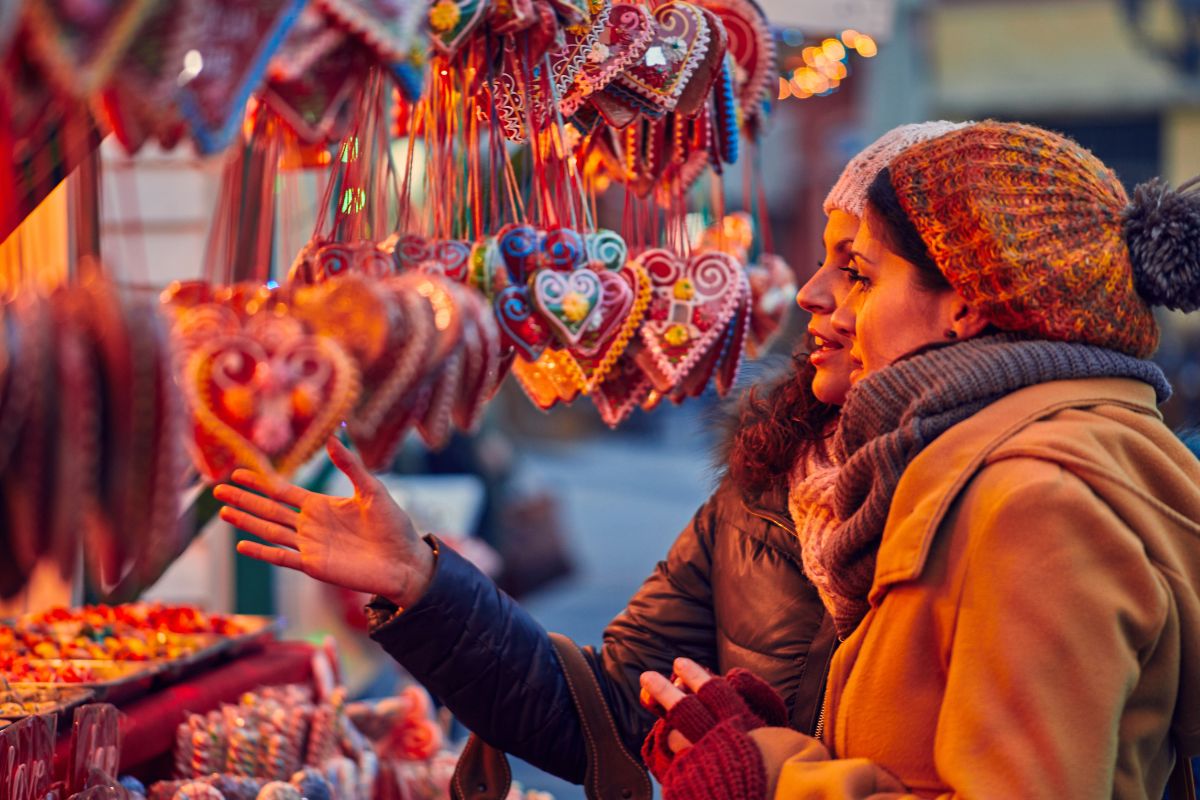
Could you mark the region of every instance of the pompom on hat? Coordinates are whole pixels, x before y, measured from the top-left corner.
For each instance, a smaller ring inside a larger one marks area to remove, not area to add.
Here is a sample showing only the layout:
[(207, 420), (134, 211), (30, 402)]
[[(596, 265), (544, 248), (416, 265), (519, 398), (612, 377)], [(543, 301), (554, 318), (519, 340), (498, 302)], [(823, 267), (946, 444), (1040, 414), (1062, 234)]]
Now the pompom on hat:
[(931, 121), (901, 125), (888, 131), (851, 159), (828, 194), (823, 204), (823, 211), (827, 216), (834, 210), (843, 210), (861, 219), (867, 200), (867, 190), (880, 171), (889, 165), (896, 156), (913, 145), (965, 127), (971, 123), (960, 123), (945, 121)]
[(1064, 136), (1029, 125), (989, 121), (966, 127), (908, 148), (889, 165), (890, 184), (940, 270), (958, 293), (1001, 329), (1046, 339), (1087, 343), (1146, 358), (1156, 349), (1159, 332), (1150, 307), (1158, 304), (1192, 311), (1200, 306), (1200, 194), (1193, 185), (1174, 192), (1158, 179), (1136, 188), (1132, 204), (1116, 175), (1089, 151)]

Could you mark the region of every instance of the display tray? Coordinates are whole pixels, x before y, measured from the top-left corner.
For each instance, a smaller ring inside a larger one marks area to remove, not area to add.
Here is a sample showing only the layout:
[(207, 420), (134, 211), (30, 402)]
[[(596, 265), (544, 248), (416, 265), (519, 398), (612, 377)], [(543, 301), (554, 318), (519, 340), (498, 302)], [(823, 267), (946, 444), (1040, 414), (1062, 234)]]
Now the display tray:
[(88, 689), (93, 693), (95, 701), (118, 703), (140, 696), (150, 689), (163, 668), (162, 662), (146, 661), (141, 662), (73, 659), (54, 659), (38, 660), (30, 659), (28, 664), (35, 669), (40, 668), (74, 676), (69, 679), (57, 679), (53, 681), (24, 682), (10, 684), (14, 686), (38, 687), (43, 689), (77, 687)]
[(0, 727), (32, 715), (53, 713), (65, 716), (76, 707), (95, 698), (95, 694), (90, 688), (74, 685), (12, 683), (0, 685)]
[(229, 637), (228, 642), (228, 647), (231, 654), (236, 656), (253, 649), (257, 649), (267, 642), (278, 638), (285, 626), (283, 617), (271, 616), (245, 615), (232, 615), (231, 619), (241, 627), (245, 628), (245, 632)]
[(229, 619), (245, 630), (240, 633), (227, 635), (206, 633), (189, 635), (199, 640), (200, 648), (174, 659), (162, 661), (163, 677), (169, 682), (194, 674), (220, 660), (240, 656), (249, 651), (260, 648), (263, 644), (274, 639), (283, 628), (283, 619), (277, 617), (250, 615), (230, 615)]

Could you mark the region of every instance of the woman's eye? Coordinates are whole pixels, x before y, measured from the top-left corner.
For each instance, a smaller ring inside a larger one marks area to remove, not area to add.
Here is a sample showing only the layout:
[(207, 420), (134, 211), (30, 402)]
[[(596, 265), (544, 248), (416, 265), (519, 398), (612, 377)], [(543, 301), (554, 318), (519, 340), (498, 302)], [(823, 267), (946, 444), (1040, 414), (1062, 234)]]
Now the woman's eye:
[(853, 284), (862, 285), (864, 288), (870, 284), (870, 279), (860, 273), (852, 266), (841, 267), (841, 271), (847, 274), (848, 280)]

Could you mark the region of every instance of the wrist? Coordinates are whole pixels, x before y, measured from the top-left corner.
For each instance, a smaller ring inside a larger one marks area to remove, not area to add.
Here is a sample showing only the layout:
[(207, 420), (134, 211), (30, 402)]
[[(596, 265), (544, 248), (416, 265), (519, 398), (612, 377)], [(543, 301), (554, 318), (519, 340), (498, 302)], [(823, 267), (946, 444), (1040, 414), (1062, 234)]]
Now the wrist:
[(431, 535), (422, 538), (412, 554), (412, 558), (396, 564), (391, 587), (380, 595), (401, 609), (412, 606), (422, 598), (432, 582), (438, 554), (438, 542)]

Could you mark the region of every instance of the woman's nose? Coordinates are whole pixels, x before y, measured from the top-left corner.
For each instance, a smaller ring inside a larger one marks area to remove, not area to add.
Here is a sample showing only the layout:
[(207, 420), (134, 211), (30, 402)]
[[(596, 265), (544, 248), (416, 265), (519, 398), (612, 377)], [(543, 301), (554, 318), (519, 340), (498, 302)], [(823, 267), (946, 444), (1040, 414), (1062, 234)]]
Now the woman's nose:
[(831, 324), (835, 332), (839, 335), (846, 338), (854, 338), (856, 331), (856, 314), (853, 302), (847, 301), (838, 306), (833, 312), (831, 316)]
[(837, 306), (826, 266), (822, 265), (817, 271), (799, 290), (796, 297), (797, 304), (803, 309), (811, 314), (831, 314)]

